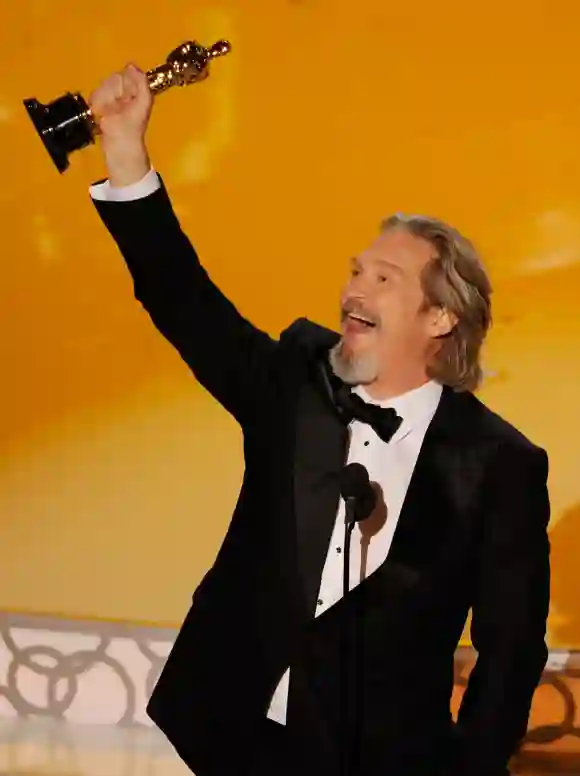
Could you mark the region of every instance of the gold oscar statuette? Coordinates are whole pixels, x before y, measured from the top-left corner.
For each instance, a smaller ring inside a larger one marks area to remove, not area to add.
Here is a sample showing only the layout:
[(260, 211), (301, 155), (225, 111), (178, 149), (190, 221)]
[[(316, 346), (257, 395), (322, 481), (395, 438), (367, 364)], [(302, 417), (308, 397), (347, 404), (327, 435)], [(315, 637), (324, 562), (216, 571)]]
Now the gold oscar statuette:
[[(22, 101), (39, 135), (59, 172), (63, 173), (69, 166), (69, 154), (94, 143), (99, 131), (98, 124), (94, 117), (88, 104), (80, 94), (68, 92), (55, 100), (45, 105), (32, 98)], [(165, 63), (147, 72), (147, 78), (151, 91), (155, 96), (174, 86), (185, 86), (208, 78), (210, 61), (230, 52), (231, 46), (228, 41), (219, 40), (208, 49), (194, 41), (184, 43), (172, 51), (167, 57)]]

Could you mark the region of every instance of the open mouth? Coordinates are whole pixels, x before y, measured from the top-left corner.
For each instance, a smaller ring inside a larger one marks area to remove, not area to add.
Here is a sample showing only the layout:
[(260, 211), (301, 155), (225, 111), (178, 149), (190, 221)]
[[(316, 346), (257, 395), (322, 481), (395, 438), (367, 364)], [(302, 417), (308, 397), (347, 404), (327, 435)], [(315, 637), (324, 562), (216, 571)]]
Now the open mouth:
[(348, 318), (352, 320), (357, 321), (373, 329), (376, 325), (376, 323), (370, 319), (363, 316), (350, 313), (352, 314), (348, 314)]
[(356, 331), (367, 331), (376, 328), (376, 322), (359, 314), (349, 313), (345, 317), (345, 321), (347, 328)]

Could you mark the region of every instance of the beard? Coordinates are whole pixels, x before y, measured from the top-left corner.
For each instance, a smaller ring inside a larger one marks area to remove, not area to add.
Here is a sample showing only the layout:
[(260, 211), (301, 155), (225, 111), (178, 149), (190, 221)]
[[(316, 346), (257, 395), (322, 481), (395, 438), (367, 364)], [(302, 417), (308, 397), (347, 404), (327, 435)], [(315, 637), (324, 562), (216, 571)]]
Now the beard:
[(374, 382), (377, 378), (378, 374), (378, 365), (376, 356), (371, 353), (356, 355), (348, 352), (342, 340), (329, 351), (329, 362), (333, 372), (341, 381), (348, 385), (367, 385)]

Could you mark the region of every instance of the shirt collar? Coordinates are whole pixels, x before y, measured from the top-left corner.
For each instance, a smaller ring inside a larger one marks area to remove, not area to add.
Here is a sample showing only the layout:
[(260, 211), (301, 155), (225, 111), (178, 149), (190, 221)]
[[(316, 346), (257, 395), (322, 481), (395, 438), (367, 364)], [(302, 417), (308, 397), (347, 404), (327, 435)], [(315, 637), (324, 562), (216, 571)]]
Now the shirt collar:
[(406, 435), (414, 426), (428, 418), (432, 418), (438, 406), (443, 390), (441, 384), (432, 380), (412, 390), (391, 399), (381, 401), (371, 398), (362, 385), (354, 387), (353, 392), (359, 395), (364, 401), (383, 407), (392, 407), (403, 420), (400, 428), (395, 437), (399, 439)]

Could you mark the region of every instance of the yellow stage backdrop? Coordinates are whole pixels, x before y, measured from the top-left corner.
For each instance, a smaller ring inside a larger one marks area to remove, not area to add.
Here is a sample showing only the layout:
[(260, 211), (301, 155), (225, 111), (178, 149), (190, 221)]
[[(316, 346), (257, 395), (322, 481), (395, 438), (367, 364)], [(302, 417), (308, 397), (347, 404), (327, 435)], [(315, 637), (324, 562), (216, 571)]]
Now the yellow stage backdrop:
[(457, 0), (393, 3), (382, 0), (196, 0), (79, 3), (72, 0), (19, 0), (2, 8), (0, 120), (2, 279), (0, 286), (0, 609), (171, 624), (180, 622), (194, 587), (215, 555), (233, 507), (241, 475), (241, 444), (236, 425), (202, 390), (135, 304), (126, 270), (88, 199), (88, 185), (104, 173), (97, 149), (77, 153), (66, 176), (58, 176), (20, 105), (23, 97), (36, 96), (44, 103), (70, 88), (88, 94), (100, 79), (132, 58), (146, 68), (160, 63), (171, 48), (192, 36), (208, 44), (223, 36), (232, 40), (233, 54), (215, 64), (208, 82), (160, 96), (150, 134), (151, 156), (166, 180), (183, 223), (217, 282), (255, 322), (274, 334), (301, 314), (332, 326), (348, 258), (372, 238), (382, 217), (395, 210), (426, 212), (447, 219), (473, 237), (485, 255), (496, 286), (496, 324), (485, 359), (491, 374), (481, 396), (550, 452), (554, 583), (550, 646), (580, 649), (579, 561), (580, 545), (580, 71), (578, 45), (580, 6), (571, 0), (492, 0), (476, 5)]

